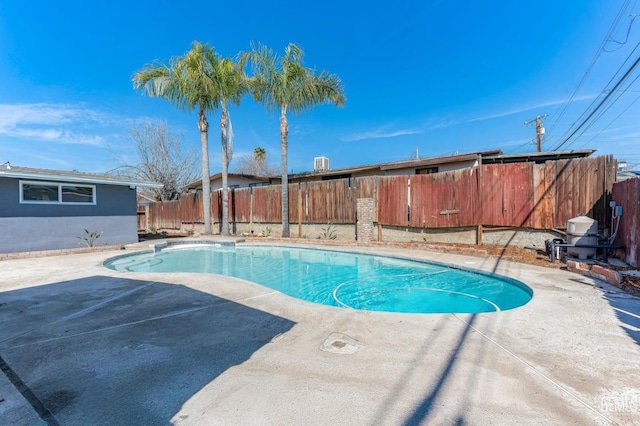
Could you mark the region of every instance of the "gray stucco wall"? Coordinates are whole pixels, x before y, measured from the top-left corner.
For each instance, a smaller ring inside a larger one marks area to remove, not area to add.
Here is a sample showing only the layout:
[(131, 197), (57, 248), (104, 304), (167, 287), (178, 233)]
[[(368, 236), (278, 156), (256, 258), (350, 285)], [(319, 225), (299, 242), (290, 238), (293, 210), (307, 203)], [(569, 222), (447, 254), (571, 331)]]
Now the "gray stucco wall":
[(137, 216), (100, 216), (96, 217), (84, 216), (82, 217), (43, 218), (0, 218), (0, 253), (26, 252), (86, 247), (83, 241), (77, 237), (86, 237), (85, 228), (90, 232), (102, 232), (101, 236), (94, 241), (94, 246), (128, 244), (137, 242)]
[(128, 186), (96, 184), (96, 205), (68, 204), (20, 204), (19, 179), (7, 178), (0, 178), (0, 253), (49, 250), (82, 247), (84, 242), (77, 238), (86, 236), (85, 229), (91, 232), (102, 232), (101, 237), (95, 241), (95, 245), (117, 245), (137, 242), (136, 191)]
[(136, 215), (136, 191), (127, 186), (117, 185), (96, 185), (96, 205), (42, 204), (21, 204), (19, 199), (20, 195), (19, 179), (9, 178), (0, 178), (0, 217), (46, 217), (113, 216)]

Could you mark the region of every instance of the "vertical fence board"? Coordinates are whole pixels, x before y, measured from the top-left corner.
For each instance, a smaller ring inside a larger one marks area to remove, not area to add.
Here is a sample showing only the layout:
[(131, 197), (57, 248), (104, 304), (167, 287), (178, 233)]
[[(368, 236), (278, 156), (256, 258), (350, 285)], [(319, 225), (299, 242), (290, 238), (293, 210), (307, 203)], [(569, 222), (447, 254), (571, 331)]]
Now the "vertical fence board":
[(636, 267), (640, 266), (640, 178), (635, 178), (612, 184), (612, 199), (618, 205), (622, 206), (622, 215), (614, 243), (625, 246), (625, 261)]
[(403, 226), (408, 226), (408, 176), (386, 176), (379, 178), (378, 189), (379, 198), (378, 207), (378, 222), (384, 225)]
[(457, 170), (427, 175), (411, 175), (410, 195), (411, 207), (410, 226), (414, 227), (437, 228), (468, 226), (477, 225), (477, 168), (467, 170)]
[(259, 223), (276, 223), (282, 221), (282, 214), (281, 197), (282, 191), (281, 186), (277, 185), (254, 187), (253, 190), (253, 221)]

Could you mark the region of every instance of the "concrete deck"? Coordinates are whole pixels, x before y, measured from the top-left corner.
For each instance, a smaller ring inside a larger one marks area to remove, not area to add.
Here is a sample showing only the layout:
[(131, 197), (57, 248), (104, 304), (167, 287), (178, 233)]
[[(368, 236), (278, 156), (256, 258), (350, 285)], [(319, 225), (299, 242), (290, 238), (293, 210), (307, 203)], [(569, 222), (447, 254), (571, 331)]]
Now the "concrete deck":
[(482, 258), (431, 252), (357, 248), (361, 251), (398, 254), (502, 273), (527, 283), (536, 292), (531, 303), (511, 311), (471, 315), (421, 315), (363, 312), (318, 305), (294, 299), (259, 285), (228, 277), (200, 274), (119, 273), (102, 267), (102, 262), (122, 250), (0, 261), (0, 411), (0, 424), (123, 425), (216, 425), (337, 424), (346, 425), (449, 424), (453, 425), (634, 424), (640, 423), (640, 300), (606, 284), (568, 272)]

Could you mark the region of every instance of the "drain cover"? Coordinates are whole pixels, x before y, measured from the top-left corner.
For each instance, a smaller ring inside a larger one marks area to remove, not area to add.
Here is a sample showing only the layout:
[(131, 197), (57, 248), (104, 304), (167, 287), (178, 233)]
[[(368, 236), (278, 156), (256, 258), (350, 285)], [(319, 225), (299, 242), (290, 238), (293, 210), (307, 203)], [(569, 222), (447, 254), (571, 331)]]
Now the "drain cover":
[(358, 341), (347, 335), (342, 333), (331, 333), (325, 340), (320, 347), (321, 350), (328, 352), (340, 354), (352, 354), (358, 351), (362, 346), (358, 342)]

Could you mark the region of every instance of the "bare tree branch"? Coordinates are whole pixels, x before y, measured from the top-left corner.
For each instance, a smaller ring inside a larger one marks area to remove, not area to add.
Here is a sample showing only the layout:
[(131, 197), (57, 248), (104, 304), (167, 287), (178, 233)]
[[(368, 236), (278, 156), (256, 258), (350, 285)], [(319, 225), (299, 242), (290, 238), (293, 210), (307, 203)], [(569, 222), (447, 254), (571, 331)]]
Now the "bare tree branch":
[(111, 171), (112, 174), (129, 177), (141, 180), (163, 183), (163, 188), (153, 189), (152, 197), (157, 200), (165, 201), (171, 199), (181, 192), (183, 187), (196, 179), (200, 172), (199, 165), (199, 156), (196, 150), (183, 151), (181, 135), (172, 135), (166, 122), (153, 123), (149, 121), (139, 126), (132, 127), (131, 134), (138, 161), (138, 165), (124, 164)]

